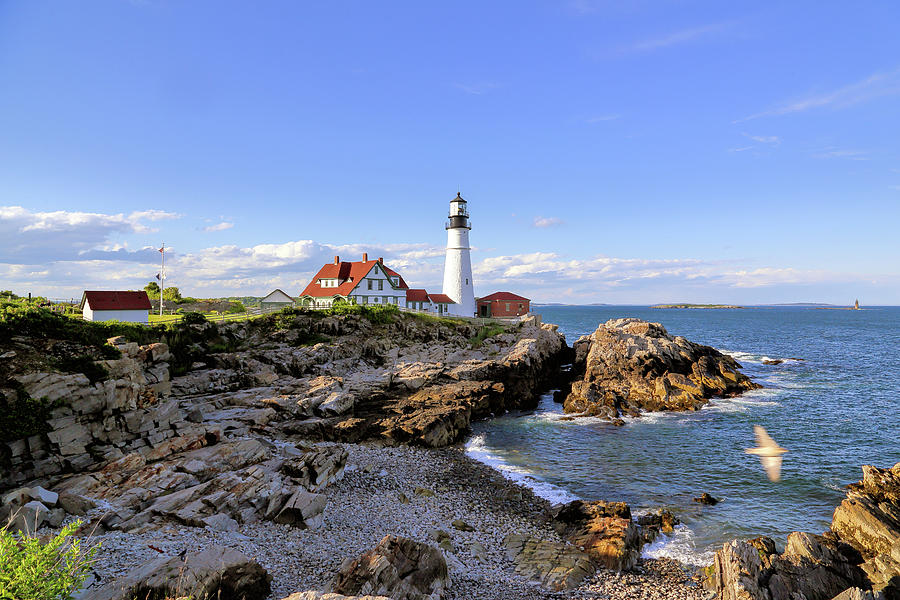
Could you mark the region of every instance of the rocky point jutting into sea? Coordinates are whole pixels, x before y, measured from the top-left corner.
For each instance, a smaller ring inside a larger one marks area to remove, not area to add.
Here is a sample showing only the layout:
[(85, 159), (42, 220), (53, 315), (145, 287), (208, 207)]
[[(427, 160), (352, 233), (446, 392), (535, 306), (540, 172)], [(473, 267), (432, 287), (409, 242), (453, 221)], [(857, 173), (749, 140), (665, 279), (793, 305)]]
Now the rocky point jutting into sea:
[[(471, 421), (534, 405), (540, 391), (567, 386), (559, 366), (573, 358), (557, 328), (534, 319), (487, 331), (469, 323), (400, 315), (331, 315), (290, 311), (254, 321), (221, 325), (198, 323), (101, 342), (66, 327), (27, 328), (0, 344), (0, 387), (8, 410), (38, 398), (46, 419), (22, 420), (29, 436), (14, 438), (9, 421), (3, 423), (1, 517), (12, 517), (12, 527), (45, 533), (79, 516), (86, 521), (80, 533), (102, 543), (92, 582), (82, 597), (113, 600), (147, 595), (220, 594), (222, 598), (342, 598), (369, 594), (395, 598), (625, 598), (705, 598), (698, 573), (673, 561), (640, 559), (641, 546), (675, 524), (665, 511), (635, 519), (627, 505), (610, 498), (553, 505), (466, 456), (455, 443), (464, 438)], [(694, 410), (710, 397), (755, 388), (730, 358), (668, 334), (657, 324), (626, 320), (608, 323), (575, 345), (574, 383), (566, 408), (614, 419), (643, 410)], [(851, 587), (895, 589), (897, 492), (895, 472), (867, 471), (867, 480), (849, 496), (833, 528), (842, 541), (801, 544), (806, 562), (770, 552), (756, 565), (740, 541), (722, 550), (706, 583), (726, 598), (813, 598), (801, 584), (813, 569), (847, 574), (829, 583), (827, 599)]]

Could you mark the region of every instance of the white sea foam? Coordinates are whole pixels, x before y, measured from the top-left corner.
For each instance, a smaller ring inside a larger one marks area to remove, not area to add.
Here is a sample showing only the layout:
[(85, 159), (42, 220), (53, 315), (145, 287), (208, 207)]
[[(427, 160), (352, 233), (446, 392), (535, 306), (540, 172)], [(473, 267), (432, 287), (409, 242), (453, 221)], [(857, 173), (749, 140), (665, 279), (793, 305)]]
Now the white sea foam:
[(467, 455), (476, 460), (491, 467), (508, 479), (531, 489), (536, 495), (553, 503), (565, 503), (579, 498), (575, 495), (564, 489), (542, 480), (526, 468), (509, 464), (500, 456), (489, 448), (485, 443), (485, 438), (483, 434), (476, 434), (466, 443), (465, 450)]
[(714, 552), (710, 551), (701, 552), (697, 550), (693, 533), (686, 525), (680, 524), (675, 527), (671, 535), (662, 534), (651, 544), (645, 546), (642, 552), (642, 558), (671, 558), (686, 564), (697, 566), (705, 566), (711, 564), (714, 558)]

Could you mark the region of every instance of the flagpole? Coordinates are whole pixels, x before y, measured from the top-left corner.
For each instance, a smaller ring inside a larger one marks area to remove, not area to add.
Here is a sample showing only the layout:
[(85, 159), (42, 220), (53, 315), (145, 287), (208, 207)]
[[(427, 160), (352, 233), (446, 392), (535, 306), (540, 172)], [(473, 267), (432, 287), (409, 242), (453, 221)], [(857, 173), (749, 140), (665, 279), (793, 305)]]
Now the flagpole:
[(164, 262), (165, 251), (165, 247), (164, 242), (160, 250), (161, 256), (160, 287), (160, 316), (163, 316), (163, 297), (165, 277)]

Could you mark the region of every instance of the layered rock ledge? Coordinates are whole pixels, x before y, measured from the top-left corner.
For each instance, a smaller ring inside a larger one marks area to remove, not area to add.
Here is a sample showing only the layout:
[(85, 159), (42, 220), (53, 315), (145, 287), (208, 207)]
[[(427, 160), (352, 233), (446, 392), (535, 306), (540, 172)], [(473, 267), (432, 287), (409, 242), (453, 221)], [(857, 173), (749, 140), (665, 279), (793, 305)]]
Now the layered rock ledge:
[(830, 529), (821, 535), (798, 532), (789, 534), (784, 552), (778, 554), (773, 539), (762, 537), (746, 541), (734, 540), (724, 545), (717, 553), (707, 583), (723, 600), (853, 600), (900, 600), (900, 462), (890, 469), (863, 466), (863, 480), (849, 486), (847, 496), (835, 510)]
[(714, 397), (732, 396), (761, 387), (739, 371), (740, 365), (732, 358), (711, 347), (691, 342), (683, 337), (670, 335), (662, 325), (633, 318), (611, 320), (601, 325), (589, 336), (583, 336), (574, 343), (575, 359), (573, 367), (574, 380), (569, 393), (564, 399), (564, 410), (569, 413), (602, 417), (621, 424), (622, 415), (638, 416), (641, 411), (674, 411), (697, 410)]

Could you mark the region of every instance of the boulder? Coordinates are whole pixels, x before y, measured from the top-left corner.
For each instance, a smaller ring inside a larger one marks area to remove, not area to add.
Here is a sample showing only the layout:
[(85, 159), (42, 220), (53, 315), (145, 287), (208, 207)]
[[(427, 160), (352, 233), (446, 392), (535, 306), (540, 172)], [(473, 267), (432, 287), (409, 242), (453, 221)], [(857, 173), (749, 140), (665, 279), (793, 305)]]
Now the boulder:
[(732, 358), (710, 347), (691, 342), (681, 337), (671, 336), (662, 325), (631, 318), (609, 321), (599, 326), (595, 332), (576, 341), (574, 370), (581, 379), (574, 382), (564, 404), (565, 412), (587, 414), (614, 420), (622, 415), (638, 415), (640, 411), (697, 410), (713, 396), (732, 396), (760, 386), (738, 371), (740, 365)]
[(102, 587), (87, 591), (80, 600), (132, 600), (136, 598), (177, 598), (189, 596), (198, 600), (206, 599), (227, 600), (255, 600), (265, 598), (270, 592), (270, 577), (262, 566), (238, 551), (218, 545), (211, 545), (201, 551), (189, 552), (183, 557), (161, 558), (146, 564)]
[(386, 596), (394, 600), (441, 600), (449, 583), (447, 564), (440, 550), (427, 544), (396, 536), (388, 535), (374, 548), (355, 559), (346, 561), (330, 585), (328, 591), (348, 595), (363, 595), (367, 594)]
[(712, 506), (717, 504), (721, 501), (716, 498), (705, 492), (698, 497), (693, 498), (693, 501), (703, 505), (707, 505)]
[(570, 543), (543, 540), (537, 537), (518, 534), (509, 534), (504, 541), (508, 556), (514, 563), (516, 572), (526, 578), (538, 581), (549, 590), (558, 591), (576, 588), (587, 577), (594, 574), (597, 568), (589, 555)]
[(300, 488), (292, 495), (273, 519), (277, 523), (287, 524), (304, 529), (313, 529), (321, 526), (324, 520), (323, 512), (326, 505), (326, 496), (322, 494), (311, 493)]
[(625, 571), (633, 569), (639, 560), (642, 541), (639, 529), (632, 520), (629, 506), (621, 502), (587, 501), (576, 500), (563, 505), (553, 511), (553, 526), (564, 538), (583, 550), (598, 564), (612, 570)]

